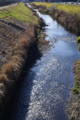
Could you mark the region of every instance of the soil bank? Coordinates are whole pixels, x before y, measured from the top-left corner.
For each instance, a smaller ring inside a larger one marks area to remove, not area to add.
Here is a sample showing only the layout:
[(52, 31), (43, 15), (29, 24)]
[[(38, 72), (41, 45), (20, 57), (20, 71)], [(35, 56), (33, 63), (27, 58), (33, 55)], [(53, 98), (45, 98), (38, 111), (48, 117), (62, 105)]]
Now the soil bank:
[[(4, 118), (3, 117), (4, 110), (6, 109), (7, 105), (8, 104), (15, 89), (17, 84), (18, 84), (20, 76), (25, 65), (27, 61), (29, 56), (28, 54), (32, 52), (29, 51), (32, 51), (31, 46), (34, 46), (34, 48), (40, 43), (40, 39), (38, 43), (38, 36), (41, 30), (43, 25), (43, 21), (31, 10), (25, 5), (22, 3), (18, 4), (18, 5), (7, 8), (1, 9), (0, 12), (0, 119)], [(34, 21), (33, 22), (33, 17), (36, 20)], [(35, 53), (33, 56), (35, 57)]]

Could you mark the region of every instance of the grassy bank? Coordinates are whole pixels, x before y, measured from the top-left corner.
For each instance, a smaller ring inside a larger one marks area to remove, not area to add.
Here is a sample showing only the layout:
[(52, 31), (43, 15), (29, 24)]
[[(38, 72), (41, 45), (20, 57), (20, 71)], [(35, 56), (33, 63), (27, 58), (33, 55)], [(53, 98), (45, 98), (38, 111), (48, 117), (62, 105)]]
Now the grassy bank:
[[(36, 24), (38, 24), (38, 17), (34, 16), (32, 11), (27, 7), (24, 5), (26, 4), (20, 3), (19, 4), (12, 6), (11, 7), (0, 10), (0, 18), (4, 19), (8, 20), (6, 19), (11, 20), (11, 18), (14, 19), (25, 22), (26, 24), (26, 22)], [(35, 19), (34, 21), (32, 20)]]
[(75, 85), (73, 89), (73, 90), (76, 94), (80, 94), (80, 60), (76, 61), (74, 68), (75, 78)]
[(33, 43), (37, 42), (37, 39), (38, 29), (40, 29), (41, 21), (38, 16), (34, 15), (34, 12), (27, 7), (26, 6), (25, 4), (22, 3), (3, 9), (0, 10), (0, 120), (2, 119), (2, 117), (4, 110), (6, 107), (15, 88), (17, 81), (18, 83), (19, 78), (28, 56), (29, 51), (31, 47), (30, 47)]
[[(77, 60), (75, 63), (74, 68), (75, 80), (75, 85), (73, 89), (74, 93), (79, 94), (80, 94), (80, 60)], [(78, 48), (80, 51), (80, 35), (76, 40), (76, 41), (78, 44)]]
[(66, 12), (72, 14), (76, 14), (80, 19), (80, 5), (72, 5), (66, 4), (52, 3), (42, 3), (34, 2), (35, 5), (42, 5), (47, 7), (45, 8), (53, 7), (59, 10), (62, 10)]
[[(37, 28), (40, 24), (40, 19), (36, 16), (34, 14), (29, 8), (24, 5), (26, 4), (21, 3), (13, 6), (7, 7), (9, 8), (1, 9), (0, 12), (0, 67), (9, 60), (12, 55), (14, 55), (17, 48), (17, 45), (19, 41), (24, 34), (31, 25), (37, 26)], [(32, 20), (35, 19), (35, 21)]]
[(79, 13), (80, 9), (80, 5), (74, 5), (64, 4), (60, 4), (46, 3), (38, 3), (34, 2), (33, 4), (37, 6), (37, 7), (40, 11), (51, 15), (54, 19), (58, 21), (58, 23), (60, 23), (63, 27), (71, 32), (76, 34), (79, 35), (80, 35), (80, 11)]
[(74, 69), (75, 79), (74, 83), (74, 87), (72, 89), (72, 93), (68, 106), (68, 112), (70, 120), (79, 120), (80, 118), (80, 60), (78, 60), (75, 62)]

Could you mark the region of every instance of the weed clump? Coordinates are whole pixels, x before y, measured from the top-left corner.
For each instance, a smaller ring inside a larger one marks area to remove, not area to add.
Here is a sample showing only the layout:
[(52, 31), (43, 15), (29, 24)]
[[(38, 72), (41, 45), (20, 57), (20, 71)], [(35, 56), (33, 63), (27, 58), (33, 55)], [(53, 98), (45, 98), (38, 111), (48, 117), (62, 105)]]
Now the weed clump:
[(79, 45), (80, 42), (80, 35), (76, 40)]
[(78, 49), (80, 52), (80, 35), (76, 40), (76, 41), (78, 44)]
[(77, 61), (76, 62), (74, 67), (75, 79), (75, 84), (73, 89), (72, 87), (73, 92), (79, 94), (80, 92), (80, 60), (79, 60)]
[(80, 87), (80, 82), (78, 81), (76, 82), (75, 83), (75, 87), (73, 88), (72, 89), (74, 93), (79, 94), (80, 90), (79, 91)]

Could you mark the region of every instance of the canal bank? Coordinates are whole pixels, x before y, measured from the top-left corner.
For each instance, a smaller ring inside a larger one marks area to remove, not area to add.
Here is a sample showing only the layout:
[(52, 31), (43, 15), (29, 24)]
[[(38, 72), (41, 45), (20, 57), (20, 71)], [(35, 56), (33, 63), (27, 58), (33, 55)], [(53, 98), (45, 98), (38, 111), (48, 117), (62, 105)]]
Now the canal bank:
[[(26, 72), (29, 69), (32, 64), (29, 64), (30, 58), (31, 58), (32, 63), (34, 63), (34, 59), (37, 59), (34, 57), (37, 57), (41, 55), (40, 51), (38, 49), (38, 43), (40, 43), (44, 41), (44, 45), (46, 42), (42, 39), (38, 39), (38, 35), (40, 34), (43, 24), (43, 21), (36, 15), (34, 15), (34, 12), (29, 9), (24, 3), (21, 3), (15, 6), (11, 6), (7, 8), (4, 8), (0, 10), (0, 47), (0, 119), (4, 118), (3, 117), (4, 110), (7, 109), (10, 100), (13, 96), (14, 90), (16, 93), (16, 89), (15, 91), (17, 85), (20, 81), (19, 80), (25, 64), (27, 64), (27, 68)], [(33, 17), (36, 20), (34, 21), (33, 22)], [(31, 52), (32, 50), (36, 52)], [(38, 54), (39, 55), (35, 55), (35, 53)], [(32, 57), (32, 58), (30, 57), (31, 55)]]
[(75, 41), (75, 40), (77, 36), (74, 35), (68, 32), (62, 27), (54, 20), (48, 15), (41, 14), (38, 10), (36, 10), (37, 14), (44, 20), (46, 24), (44, 33), (47, 35), (45, 39), (48, 41), (51, 47), (46, 51), (40, 59), (41, 60), (37, 60), (33, 67), (29, 70), (28, 74), (26, 74), (24, 81), (19, 88), (15, 98), (16, 98), (13, 102), (13, 106), (12, 104), (11, 109), (7, 118), (9, 120), (9, 119), (14, 120), (54, 120), (67, 120), (69, 119), (67, 114), (66, 113), (65, 108), (66, 110), (66, 103), (68, 99), (70, 94), (69, 93), (74, 84), (74, 80), (73, 67), (75, 60), (79, 59), (80, 58), (80, 54), (77, 49), (78, 46), (77, 45)]
[(31, 3), (33, 7), (34, 8), (39, 9), (39, 11), (45, 14), (48, 14), (60, 24), (67, 30), (75, 34), (80, 35), (80, 14), (78, 14), (80, 10), (80, 5), (72, 5), (66, 4), (52, 3), (44, 3), (46, 2), (42, 3), (35, 2)]

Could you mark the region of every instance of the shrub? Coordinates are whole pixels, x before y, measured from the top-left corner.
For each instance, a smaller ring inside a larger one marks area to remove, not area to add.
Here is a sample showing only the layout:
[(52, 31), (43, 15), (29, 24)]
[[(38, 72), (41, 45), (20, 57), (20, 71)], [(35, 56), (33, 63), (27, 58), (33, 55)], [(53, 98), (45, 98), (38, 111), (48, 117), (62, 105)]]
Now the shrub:
[(79, 43), (78, 49), (80, 52), (80, 45)]
[[(79, 45), (80, 42), (80, 35), (76, 40)], [(80, 45), (79, 46), (80, 48)]]
[(72, 88), (73, 92), (77, 94), (79, 93), (79, 89), (77, 87), (73, 87), (75, 88)]

